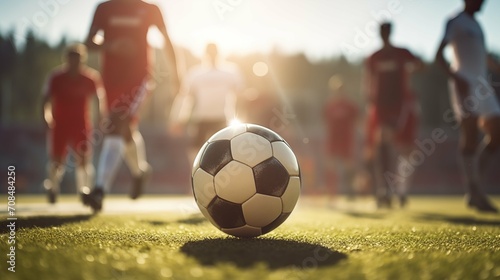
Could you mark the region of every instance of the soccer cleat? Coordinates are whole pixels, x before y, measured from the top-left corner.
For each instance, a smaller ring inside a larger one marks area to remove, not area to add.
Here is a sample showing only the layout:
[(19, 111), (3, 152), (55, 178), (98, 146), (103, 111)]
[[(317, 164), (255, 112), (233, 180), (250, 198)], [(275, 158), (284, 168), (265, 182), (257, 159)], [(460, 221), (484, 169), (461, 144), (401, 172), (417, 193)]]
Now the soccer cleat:
[(476, 193), (474, 194), (466, 195), (467, 203), (469, 207), (474, 208), (479, 211), (482, 212), (494, 213), (498, 213), (498, 209), (492, 205), (484, 194)]
[(147, 165), (147, 168), (143, 171), (141, 175), (138, 176), (133, 179), (133, 185), (130, 194), (130, 198), (135, 200), (136, 199), (143, 193), (144, 187), (148, 181), (151, 175), (152, 171), (151, 165)]
[(82, 190), (81, 197), (83, 204), (91, 207), (95, 214), (96, 213), (100, 211), (101, 211), (104, 194), (102, 188), (96, 188), (90, 192), (88, 187), (84, 187)]
[(49, 179), (45, 179), (43, 183), (44, 189), (46, 190), (47, 194), (48, 202), (51, 204), (55, 204), (57, 200), (57, 195), (58, 193), (53, 186), (51, 181)]

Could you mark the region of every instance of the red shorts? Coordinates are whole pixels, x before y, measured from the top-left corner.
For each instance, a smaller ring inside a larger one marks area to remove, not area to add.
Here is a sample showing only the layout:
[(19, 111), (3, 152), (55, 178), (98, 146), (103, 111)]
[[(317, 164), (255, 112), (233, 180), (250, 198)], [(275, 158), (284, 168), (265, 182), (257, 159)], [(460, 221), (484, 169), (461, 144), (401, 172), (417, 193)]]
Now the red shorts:
[(50, 157), (55, 158), (64, 159), (67, 153), (67, 149), (68, 147), (78, 155), (81, 156), (86, 156), (90, 154), (91, 150), (91, 145), (89, 139), (90, 133), (91, 131), (89, 127), (81, 126), (67, 125), (63, 126), (61, 125), (57, 126), (57, 124), (51, 131), (49, 135), (50, 151)]
[[(414, 109), (410, 109), (405, 112), (400, 116), (398, 116), (398, 121), (395, 122), (395, 140), (397, 144), (408, 146), (413, 144), (417, 136), (418, 123), (418, 119), (417, 114)], [(369, 147), (374, 147), (376, 134), (379, 128), (381, 123), (376, 109), (372, 107), (368, 111), (367, 117), (366, 136), (366, 142)]]
[(111, 83), (104, 81), (106, 93), (108, 112), (111, 114), (118, 114), (118, 116), (130, 116), (133, 120), (137, 120), (137, 114), (140, 106), (148, 93), (147, 84), (148, 78), (143, 76), (143, 77), (131, 80), (131, 81), (121, 84)]

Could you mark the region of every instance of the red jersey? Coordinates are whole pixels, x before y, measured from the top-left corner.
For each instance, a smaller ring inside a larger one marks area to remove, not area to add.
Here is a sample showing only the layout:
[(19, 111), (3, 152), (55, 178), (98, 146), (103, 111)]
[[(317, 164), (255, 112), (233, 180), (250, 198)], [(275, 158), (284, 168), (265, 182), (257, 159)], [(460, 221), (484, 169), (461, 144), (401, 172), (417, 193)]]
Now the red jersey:
[(96, 95), (97, 91), (101, 84), (98, 72), (88, 68), (83, 68), (77, 76), (73, 76), (68, 73), (66, 69), (55, 70), (48, 80), (46, 92), (51, 98), (52, 112), (56, 126), (69, 126), (77, 128), (86, 128), (90, 126), (89, 105), (92, 96)]
[(93, 19), (92, 26), (104, 32), (104, 40), (107, 44), (116, 41), (125, 41), (130, 44), (133, 51), (133, 55), (126, 55), (114, 54), (104, 50), (102, 56), (102, 71), (104, 83), (113, 85), (134, 80), (141, 81), (149, 72), (150, 63), (149, 58), (149, 49), (147, 41), (147, 36), (148, 30), (151, 26), (164, 27), (165, 25), (159, 8), (155, 5), (138, 0), (110, 0), (99, 5), (96, 10)]
[(409, 73), (407, 69), (408, 64), (417, 60), (408, 50), (401, 48), (394, 48), (382, 49), (376, 52), (367, 59), (367, 69), (370, 83), (369, 96), (370, 100), (375, 107), (380, 110), (399, 110), (402, 106), (405, 99), (410, 93), (409, 80)]
[(328, 102), (325, 107), (324, 116), (326, 122), (328, 147), (329, 151), (334, 154), (348, 159), (351, 155), (353, 147), (355, 134), (355, 127), (359, 112), (356, 104), (347, 98), (336, 98)]

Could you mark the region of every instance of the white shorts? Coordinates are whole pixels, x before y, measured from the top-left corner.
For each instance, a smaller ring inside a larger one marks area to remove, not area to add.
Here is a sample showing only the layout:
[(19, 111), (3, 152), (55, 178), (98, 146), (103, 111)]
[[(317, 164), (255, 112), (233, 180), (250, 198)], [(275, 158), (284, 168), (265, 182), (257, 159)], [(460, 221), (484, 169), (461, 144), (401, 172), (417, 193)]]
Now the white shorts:
[(464, 118), (469, 116), (469, 112), (479, 117), (488, 118), (494, 116), (500, 116), (500, 103), (496, 95), (494, 90), (485, 78), (481, 76), (474, 78), (463, 76), (469, 83), (469, 95), (462, 104), (462, 102), (459, 98), (457, 90), (454, 83), (451, 79), (449, 83), (450, 89), (450, 94), (451, 104), (457, 120), (459, 121)]

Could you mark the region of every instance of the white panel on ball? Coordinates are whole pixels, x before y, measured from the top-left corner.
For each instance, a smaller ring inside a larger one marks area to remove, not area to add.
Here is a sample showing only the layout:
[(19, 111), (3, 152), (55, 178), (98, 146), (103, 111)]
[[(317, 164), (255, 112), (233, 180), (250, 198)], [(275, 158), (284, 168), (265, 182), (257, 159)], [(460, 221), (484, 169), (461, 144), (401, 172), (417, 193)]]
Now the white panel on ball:
[(283, 142), (273, 142), (272, 145), (273, 152), (273, 156), (281, 162), (283, 166), (287, 169), (288, 173), (293, 176), (298, 176), (299, 174), (299, 168), (297, 160), (293, 152), (287, 144)]
[(192, 169), (192, 173), (191, 176), (194, 176), (195, 171), (199, 168), (200, 164), (200, 161), (203, 154), (205, 150), (208, 143), (205, 143), (200, 149), (194, 160)]
[(214, 177), (199, 167), (193, 175), (193, 184), (194, 188), (193, 189), (197, 202), (204, 206), (204, 207), (208, 207), (209, 204), (216, 195), (214, 183)]
[(208, 142), (213, 142), (219, 140), (230, 140), (236, 136), (245, 132), (246, 130), (246, 125), (242, 124), (237, 124), (239, 125), (232, 125), (221, 130), (214, 134), (213, 136), (208, 139)]
[(246, 164), (253, 167), (267, 159), (272, 157), (272, 151), (271, 144), (268, 140), (263, 137), (256, 134), (247, 132), (237, 136), (231, 140), (231, 150), (233, 159), (237, 160)]
[(290, 177), (288, 185), (286, 190), (281, 197), (281, 199), (283, 203), (283, 213), (291, 213), (295, 206), (298, 200), (300, 193), (301, 182), (299, 177)]
[(231, 161), (218, 172), (215, 176), (215, 190), (218, 196), (221, 198), (234, 203), (242, 203), (252, 197), (256, 192), (255, 181), (252, 169), (248, 166), (236, 161)]
[(254, 227), (247, 225), (241, 227), (228, 229), (226, 228), (221, 228), (222, 231), (226, 233), (234, 236), (243, 237), (254, 237), (258, 236), (262, 234), (262, 232), (260, 228)]
[(270, 196), (261, 194), (256, 194), (242, 205), (243, 213), (246, 223), (251, 226), (258, 227), (263, 227), (268, 225), (272, 222), (282, 214), (282, 203), (279, 197)]

